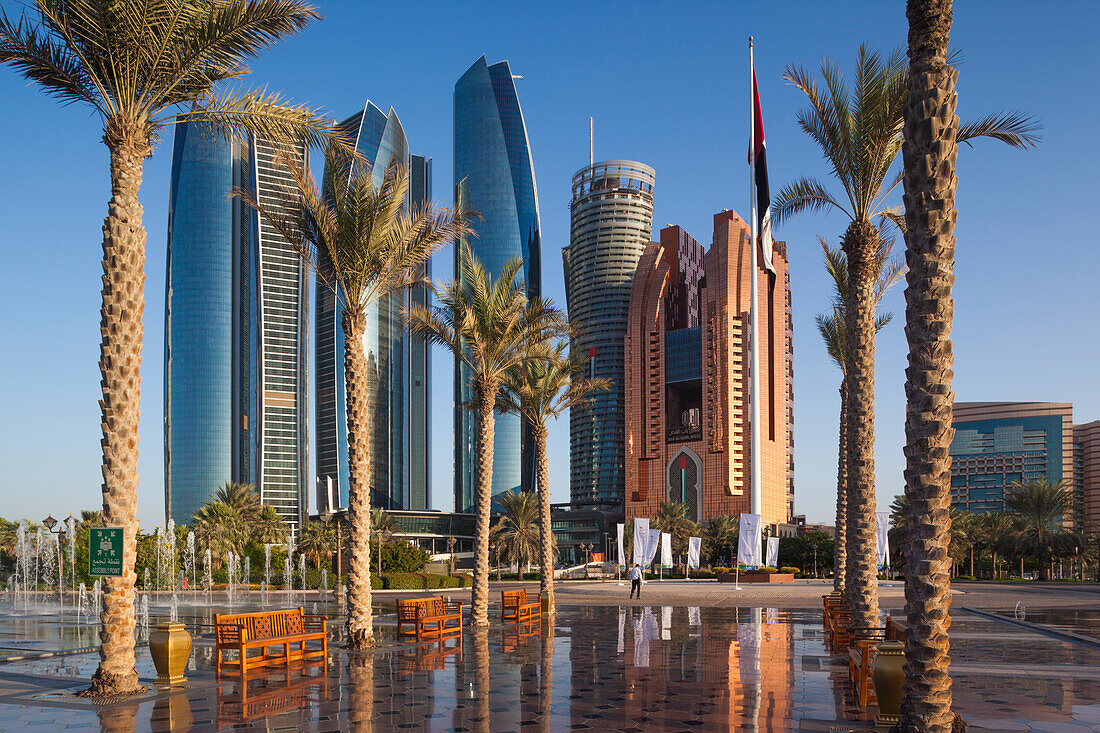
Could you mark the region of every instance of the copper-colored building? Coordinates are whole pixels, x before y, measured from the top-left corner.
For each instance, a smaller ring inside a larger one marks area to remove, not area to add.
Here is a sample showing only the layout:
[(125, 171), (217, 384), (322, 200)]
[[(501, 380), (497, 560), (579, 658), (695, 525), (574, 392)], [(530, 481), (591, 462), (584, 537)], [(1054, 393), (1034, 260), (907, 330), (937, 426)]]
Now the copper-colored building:
[[(750, 512), (750, 419), (748, 322), (750, 302), (750, 229), (734, 211), (715, 214), (712, 247), (707, 251), (678, 225), (661, 229), (659, 242), (650, 243), (640, 261), (634, 278), (625, 343), (626, 448), (625, 517), (655, 517), (661, 503), (670, 499), (689, 503), (689, 517), (701, 522), (714, 515)], [(792, 514), (792, 329), (786, 244), (775, 241), (774, 263), (777, 273), (774, 279), (761, 265), (757, 268), (760, 334), (761, 507), (764, 523), (785, 523)]]
[(1089, 423), (1073, 425), (1074, 461), (1075, 495), (1079, 507), (1080, 531), (1086, 534), (1100, 533), (1100, 421), (1094, 421)]

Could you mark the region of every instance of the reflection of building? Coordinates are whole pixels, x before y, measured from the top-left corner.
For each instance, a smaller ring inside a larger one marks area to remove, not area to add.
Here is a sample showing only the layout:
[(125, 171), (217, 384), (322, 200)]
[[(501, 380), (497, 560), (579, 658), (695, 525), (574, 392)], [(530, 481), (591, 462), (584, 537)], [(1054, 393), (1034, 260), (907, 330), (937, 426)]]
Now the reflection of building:
[[(371, 429), (371, 505), (390, 509), (426, 509), (429, 502), (429, 419), (428, 344), (406, 331), (401, 313), (411, 300), (426, 303), (426, 289), (418, 287), (409, 292), (388, 295), (369, 305), (363, 345), (372, 374), (370, 389)], [(335, 507), (348, 507), (349, 473), (345, 402), (344, 349), (341, 302), (319, 278), (317, 287), (316, 386), (317, 422), (317, 506), (321, 512), (329, 508), (331, 494)], [(392, 107), (387, 114), (368, 100), (363, 110), (339, 124), (342, 131), (352, 140), (371, 168), (374, 186), (379, 188), (390, 165), (404, 166), (410, 174), (409, 204), (420, 205), (430, 200), (431, 159), (410, 154), (402, 125)], [(338, 182), (326, 180), (323, 187), (328, 190)]]
[(1073, 486), (1073, 447), (1072, 404), (1063, 403), (955, 402), (953, 417), (954, 436), (950, 449), (952, 460), (952, 505), (957, 508), (979, 513), (1004, 512), (1004, 489), (1014, 482), (1044, 478), (1053, 484), (1065, 479)]
[[(713, 244), (704, 255), (702, 246), (679, 227), (671, 226), (660, 231), (660, 242), (650, 243), (638, 266), (630, 304), (629, 328), (625, 340), (626, 376), (626, 518), (655, 516), (664, 500), (685, 501), (689, 506), (689, 517), (699, 522), (718, 514), (749, 512), (749, 360), (747, 332), (749, 309), (749, 228), (733, 210), (715, 214)], [(764, 523), (785, 523), (792, 514), (790, 446), (792, 408), (790, 291), (785, 243), (775, 242), (775, 280), (762, 266), (758, 266), (761, 379), (760, 419), (762, 509)]]
[(633, 161), (615, 160), (588, 165), (573, 176), (570, 244), (562, 250), (570, 322), (579, 331), (570, 343), (570, 353), (590, 355), (592, 376), (611, 380), (611, 389), (593, 392), (587, 404), (570, 410), (570, 496), (573, 506), (621, 508), (625, 490), (624, 464), (623, 347), (632, 285), (637, 264), (652, 236), (654, 169)]
[[(511, 70), (507, 60), (488, 66), (483, 55), (457, 81), (454, 91), (455, 207), (476, 211), (481, 216), (473, 225), (476, 235), (465, 240), (493, 278), (498, 277), (506, 264), (517, 256), (524, 260), (522, 276), (529, 297), (541, 295), (540, 227), (536, 188), (527, 134)], [(518, 416), (498, 415), (495, 420), (493, 494), (524, 488), (533, 489), (533, 465), (529, 440)], [(460, 407), (472, 402), (468, 371), (456, 360), (455, 377), (455, 511), (474, 510), (476, 415)], [(460, 273), (458, 258), (461, 248), (457, 246), (455, 273)]]
[(165, 477), (166, 515), (178, 524), (190, 522), (195, 511), (227, 480), (256, 484), (264, 503), (274, 506), (285, 519), (296, 524), (304, 514), (308, 436), (306, 400), (307, 282), (305, 268), (296, 250), (250, 209), (228, 195), (235, 185), (245, 189), (264, 205), (286, 211), (291, 176), (277, 161), (274, 146), (263, 140), (250, 142), (230, 141), (190, 123), (176, 127), (171, 182), (166, 283), (165, 356)]

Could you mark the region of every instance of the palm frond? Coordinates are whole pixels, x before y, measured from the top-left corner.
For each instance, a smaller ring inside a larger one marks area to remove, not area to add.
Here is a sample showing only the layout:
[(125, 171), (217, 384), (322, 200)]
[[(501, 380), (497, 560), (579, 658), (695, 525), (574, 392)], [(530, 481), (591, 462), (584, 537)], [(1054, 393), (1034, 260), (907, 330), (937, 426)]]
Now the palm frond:
[(21, 75), (42, 87), (47, 94), (67, 104), (82, 102), (90, 105), (105, 116), (106, 112), (85, 67), (68, 46), (42, 35), (22, 17), (15, 25), (0, 7), (0, 64), (9, 63)]
[(1015, 148), (1026, 149), (1036, 147), (1041, 139), (1040, 131), (1043, 126), (1032, 116), (1014, 112), (1002, 112), (988, 115), (981, 119), (963, 124), (958, 130), (957, 141), (971, 146), (974, 139), (986, 137), (996, 139)]
[(777, 228), (792, 216), (803, 211), (834, 207), (851, 216), (847, 209), (836, 201), (820, 182), (810, 178), (801, 178), (783, 188), (772, 202), (772, 218)]

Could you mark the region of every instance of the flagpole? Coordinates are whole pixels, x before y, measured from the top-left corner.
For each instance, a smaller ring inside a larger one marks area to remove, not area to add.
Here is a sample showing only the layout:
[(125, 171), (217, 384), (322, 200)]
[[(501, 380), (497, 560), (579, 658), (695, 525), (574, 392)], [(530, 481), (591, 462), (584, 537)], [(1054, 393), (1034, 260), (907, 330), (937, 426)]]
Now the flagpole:
[(759, 373), (760, 367), (757, 320), (758, 278), (758, 240), (757, 223), (758, 217), (756, 195), (755, 173), (756, 167), (755, 144), (755, 122), (753, 38), (749, 37), (750, 62), (750, 223), (751, 239), (750, 276), (750, 346), (751, 350), (750, 383), (750, 434), (751, 438), (750, 459), (750, 513), (762, 516), (761, 504), (760, 439)]

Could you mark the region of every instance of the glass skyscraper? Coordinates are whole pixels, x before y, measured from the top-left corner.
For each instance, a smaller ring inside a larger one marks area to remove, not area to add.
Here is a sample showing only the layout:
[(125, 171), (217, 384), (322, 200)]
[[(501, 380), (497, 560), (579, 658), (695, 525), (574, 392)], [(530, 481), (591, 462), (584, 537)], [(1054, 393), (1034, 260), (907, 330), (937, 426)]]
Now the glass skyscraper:
[[(230, 141), (200, 125), (182, 124), (176, 126), (170, 194), (166, 286), (165, 393), (165, 475), (166, 515), (178, 524), (189, 523), (195, 511), (227, 480), (255, 484), (264, 503), (272, 505), (288, 522), (297, 523), (304, 517), (308, 436), (306, 408), (307, 278), (297, 251), (239, 200), (228, 196), (234, 186), (247, 190), (260, 201), (274, 208), (287, 206), (290, 175), (276, 164), (274, 146), (264, 140)], [(304, 161), (307, 153), (303, 145), (298, 151)]]
[[(467, 242), (493, 278), (498, 277), (506, 263), (517, 256), (524, 260), (523, 277), (529, 297), (541, 295), (541, 247), (537, 192), (526, 128), (508, 61), (488, 65), (483, 55), (459, 79), (454, 88), (454, 178), (456, 207), (477, 211), (481, 218), (472, 224), (477, 234)], [(492, 494), (534, 487), (531, 443), (518, 416), (496, 415)], [(456, 360), (455, 377), (455, 512), (470, 512), (474, 507), (476, 415), (459, 407), (472, 401), (468, 371)], [(460, 276), (460, 246), (456, 248), (456, 276)]]
[[(427, 509), (429, 500), (429, 345), (407, 332), (401, 312), (412, 301), (428, 304), (427, 289), (417, 286), (404, 293), (389, 295), (368, 306), (364, 350), (373, 375), (370, 386), (371, 432), (371, 505), (392, 510)], [(317, 478), (318, 511), (348, 507), (349, 475), (344, 366), (344, 338), (341, 302), (327, 285), (317, 282)], [(375, 188), (380, 187), (388, 168), (397, 163), (410, 171), (409, 204), (428, 203), (431, 190), (431, 158), (410, 155), (401, 122), (392, 107), (387, 114), (368, 100), (363, 110), (339, 124), (371, 167)], [(322, 187), (326, 190), (342, 182), (325, 180)]]
[(624, 340), (634, 278), (638, 263), (652, 237), (654, 169), (634, 161), (617, 160), (589, 164), (574, 175), (572, 185), (570, 244), (562, 250), (569, 319), (578, 331), (569, 344), (571, 353), (589, 355), (591, 376), (611, 380), (611, 389), (592, 392), (586, 405), (570, 410), (570, 499), (573, 507), (621, 508), (625, 496), (624, 393)]

